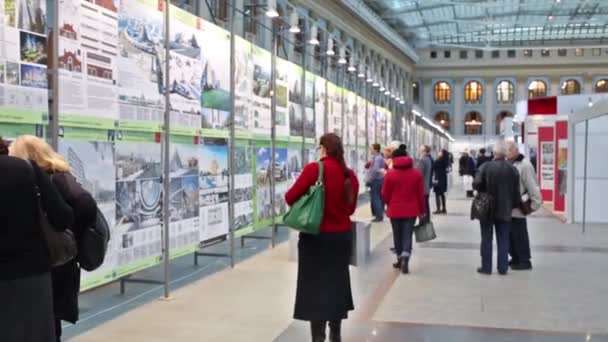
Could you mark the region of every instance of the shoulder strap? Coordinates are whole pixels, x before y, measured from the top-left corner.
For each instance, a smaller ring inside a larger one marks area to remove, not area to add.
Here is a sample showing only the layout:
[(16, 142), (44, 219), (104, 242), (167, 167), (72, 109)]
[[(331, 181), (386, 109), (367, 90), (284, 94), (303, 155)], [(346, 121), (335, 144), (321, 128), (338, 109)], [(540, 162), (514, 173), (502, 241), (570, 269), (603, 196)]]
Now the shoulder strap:
[(321, 184), (323, 183), (324, 166), (322, 161), (319, 161), (318, 164), (319, 171), (318, 174), (318, 178), (317, 182)]

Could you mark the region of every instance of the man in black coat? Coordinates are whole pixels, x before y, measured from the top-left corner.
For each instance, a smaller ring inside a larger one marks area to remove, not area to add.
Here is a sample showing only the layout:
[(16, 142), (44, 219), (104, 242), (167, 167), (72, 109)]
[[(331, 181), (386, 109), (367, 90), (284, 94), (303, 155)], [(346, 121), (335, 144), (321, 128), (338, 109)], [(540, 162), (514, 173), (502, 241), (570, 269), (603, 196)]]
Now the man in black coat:
[(481, 231), (482, 237), (481, 250), (482, 265), (477, 272), (488, 275), (492, 273), (492, 253), (493, 233), (495, 229), (498, 249), (497, 265), (499, 274), (506, 275), (508, 270), (509, 235), (513, 209), (517, 207), (521, 200), (520, 192), (519, 175), (517, 169), (506, 160), (507, 148), (503, 141), (495, 145), (493, 149), (495, 160), (485, 163), (478, 173), (473, 184), (474, 189), (480, 192), (488, 193), (492, 199), (492, 214), (488, 221), (481, 223)]

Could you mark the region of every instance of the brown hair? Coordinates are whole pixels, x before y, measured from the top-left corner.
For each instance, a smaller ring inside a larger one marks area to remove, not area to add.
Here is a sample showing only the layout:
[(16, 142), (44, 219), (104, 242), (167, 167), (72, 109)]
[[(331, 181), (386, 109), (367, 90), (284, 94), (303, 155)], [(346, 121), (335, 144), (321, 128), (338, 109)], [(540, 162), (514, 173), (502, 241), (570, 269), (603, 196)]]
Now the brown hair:
[(344, 172), (345, 179), (344, 184), (344, 196), (348, 204), (352, 204), (355, 200), (355, 196), (353, 192), (352, 183), (350, 176), (350, 171), (347, 167), (344, 158), (344, 150), (342, 142), (340, 137), (333, 133), (327, 133), (321, 137), (320, 141), (320, 145), (324, 147), (326, 151), (327, 156), (332, 158), (338, 161), (342, 165)]
[(7, 155), (9, 154), (9, 150), (8, 143), (1, 138), (3, 137), (0, 137), (0, 155)]
[(373, 143), (375, 144), (372, 144), (372, 148), (377, 152), (380, 152), (381, 148), (381, 145), (377, 143)]

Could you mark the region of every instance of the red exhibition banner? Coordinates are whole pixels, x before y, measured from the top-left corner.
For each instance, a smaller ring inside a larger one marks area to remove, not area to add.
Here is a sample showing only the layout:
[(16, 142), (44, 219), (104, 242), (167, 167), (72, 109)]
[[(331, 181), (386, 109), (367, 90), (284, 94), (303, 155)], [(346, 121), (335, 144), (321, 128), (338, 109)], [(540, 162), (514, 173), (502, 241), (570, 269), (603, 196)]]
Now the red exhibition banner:
[(553, 197), (555, 185), (555, 161), (556, 157), (555, 138), (555, 130), (553, 126), (538, 127), (538, 168), (537, 166), (539, 180), (542, 196), (544, 202), (553, 202)]
[(555, 165), (554, 206), (554, 211), (565, 212), (565, 197), (567, 190), (567, 179), (568, 157), (568, 120), (561, 120), (556, 122), (555, 127), (555, 140), (554, 142), (556, 150), (555, 159)]

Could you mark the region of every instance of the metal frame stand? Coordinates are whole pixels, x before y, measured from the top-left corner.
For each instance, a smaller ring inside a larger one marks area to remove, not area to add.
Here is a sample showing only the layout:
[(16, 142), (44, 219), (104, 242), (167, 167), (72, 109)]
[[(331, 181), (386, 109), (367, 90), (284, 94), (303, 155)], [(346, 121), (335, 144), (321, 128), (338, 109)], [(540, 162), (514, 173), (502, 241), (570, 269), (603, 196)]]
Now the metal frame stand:
[[(123, 295), (126, 293), (126, 283), (140, 284), (159, 285), (165, 285), (164, 281), (145, 279), (139, 278), (135, 278), (130, 275), (119, 279), (120, 287), (120, 294)], [(171, 297), (164, 297), (160, 299), (167, 300), (171, 299)]]

